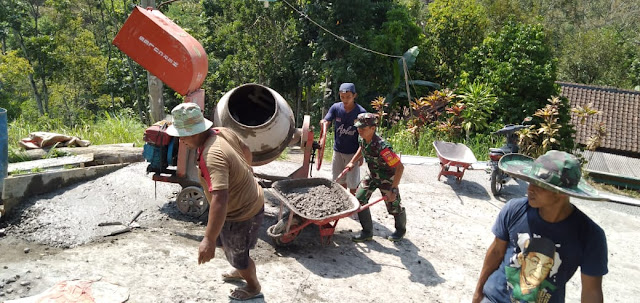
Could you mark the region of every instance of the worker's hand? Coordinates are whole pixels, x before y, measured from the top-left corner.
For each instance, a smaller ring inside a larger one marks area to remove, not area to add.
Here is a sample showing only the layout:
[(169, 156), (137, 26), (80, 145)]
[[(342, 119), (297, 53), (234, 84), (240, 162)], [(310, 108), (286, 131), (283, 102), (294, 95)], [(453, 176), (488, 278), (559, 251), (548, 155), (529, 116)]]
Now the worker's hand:
[(354, 165), (352, 162), (349, 162), (345, 167), (345, 168), (347, 171), (351, 171), (353, 169)]
[(396, 194), (389, 191), (385, 196), (387, 198), (384, 200), (391, 202), (396, 200), (397, 196)]
[(200, 241), (199, 247), (198, 264), (203, 264), (209, 261), (215, 257), (215, 251), (216, 247), (215, 242), (206, 237), (205, 236), (201, 242)]
[(472, 303), (480, 303), (484, 297), (483, 292), (482, 294), (482, 290), (481, 292), (475, 292), (472, 299)]
[(320, 138), (319, 142), (320, 146), (324, 146), (325, 145), (327, 132), (328, 126), (328, 122), (325, 120), (321, 120), (320, 123), (322, 130), (321, 128), (321, 133), (323, 134)]

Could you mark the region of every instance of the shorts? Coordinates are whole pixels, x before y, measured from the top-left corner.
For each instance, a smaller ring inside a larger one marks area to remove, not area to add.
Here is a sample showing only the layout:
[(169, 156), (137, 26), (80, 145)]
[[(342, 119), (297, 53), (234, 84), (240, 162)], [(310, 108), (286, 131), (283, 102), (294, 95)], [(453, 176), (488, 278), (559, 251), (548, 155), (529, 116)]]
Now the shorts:
[(485, 296), (484, 296), (480, 303), (494, 303), (490, 300)]
[[(333, 180), (335, 180), (345, 168), (348, 163), (350, 162), (354, 155), (355, 154), (346, 154), (338, 152), (334, 150), (333, 154), (332, 163), (332, 170)], [(356, 164), (352, 170), (347, 173), (344, 177), (337, 181), (337, 183), (344, 185), (346, 180), (346, 184), (348, 189), (356, 189), (360, 181), (360, 167)]]
[(264, 207), (259, 213), (249, 220), (236, 222), (225, 222), (216, 243), (217, 246), (222, 248), (229, 263), (235, 268), (241, 270), (248, 268), (249, 262), (249, 250), (255, 247), (257, 241), (259, 228), (261, 227), (264, 216)]

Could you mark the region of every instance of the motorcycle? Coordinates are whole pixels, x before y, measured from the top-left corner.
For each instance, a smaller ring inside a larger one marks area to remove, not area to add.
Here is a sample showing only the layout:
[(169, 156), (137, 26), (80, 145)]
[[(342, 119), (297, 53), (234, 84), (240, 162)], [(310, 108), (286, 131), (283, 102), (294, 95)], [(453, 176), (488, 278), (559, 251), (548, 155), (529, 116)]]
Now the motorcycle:
[[(498, 163), (501, 157), (510, 153), (517, 153), (519, 150), (518, 142), (520, 137), (515, 133), (522, 129), (531, 127), (528, 125), (520, 125), (508, 124), (501, 129), (493, 133), (496, 135), (502, 135), (506, 137), (506, 144), (499, 148), (489, 148), (489, 168), (488, 173), (490, 173), (491, 189), (493, 196), (499, 196), (504, 184), (511, 180), (510, 176), (502, 171), (498, 166)], [(523, 123), (531, 120), (528, 118)]]

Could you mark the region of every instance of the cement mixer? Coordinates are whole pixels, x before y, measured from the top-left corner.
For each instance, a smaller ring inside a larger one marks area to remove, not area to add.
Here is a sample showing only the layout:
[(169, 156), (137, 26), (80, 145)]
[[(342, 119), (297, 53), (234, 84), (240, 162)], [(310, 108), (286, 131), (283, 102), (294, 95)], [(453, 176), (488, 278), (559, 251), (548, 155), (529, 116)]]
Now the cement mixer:
[[(212, 118), (214, 125), (231, 128), (249, 147), (252, 153), (254, 166), (263, 165), (275, 160), (288, 146), (299, 145), (304, 151), (303, 165), (288, 176), (272, 176), (258, 175), (259, 178), (273, 182), (281, 179), (310, 177), (317, 149), (323, 150), (319, 143), (314, 141), (309, 116), (304, 117), (302, 128), (295, 128), (294, 113), (284, 98), (274, 90), (259, 84), (244, 84), (229, 91), (219, 100)], [(185, 96), (184, 102), (195, 102), (204, 112), (204, 91), (200, 88), (207, 73), (207, 63), (206, 54), (200, 43), (160, 12), (149, 8), (136, 7), (114, 39), (114, 45), (177, 92)], [(184, 214), (198, 218), (208, 210), (208, 204), (198, 181), (199, 171), (196, 166), (196, 151), (180, 145), (178, 138), (171, 137), (165, 131), (169, 121), (161, 121), (145, 130), (144, 137), (145, 144), (143, 154), (149, 164), (146, 172), (153, 173), (152, 179), (156, 181), (176, 183), (181, 185), (182, 189), (176, 200), (177, 207)], [(267, 182), (260, 182), (265, 188), (271, 185)]]

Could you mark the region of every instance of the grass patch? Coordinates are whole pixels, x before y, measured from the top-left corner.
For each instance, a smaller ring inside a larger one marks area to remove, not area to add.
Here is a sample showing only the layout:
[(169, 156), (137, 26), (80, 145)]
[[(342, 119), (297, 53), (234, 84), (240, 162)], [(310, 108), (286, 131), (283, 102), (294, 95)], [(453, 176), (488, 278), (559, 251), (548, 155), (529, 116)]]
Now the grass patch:
[(15, 163), (20, 162), (29, 161), (30, 159), (26, 152), (23, 150), (17, 147), (13, 146), (9, 146), (8, 151), (8, 162), (11, 163)]
[(586, 180), (589, 185), (600, 191), (604, 191), (616, 194), (633, 198), (640, 199), (640, 191), (632, 189), (619, 188), (619, 187), (612, 185), (596, 182), (586, 176)]
[[(16, 119), (10, 123), (8, 128), (9, 162), (12, 163), (21, 162), (30, 160), (26, 153), (21, 148), (17, 143), (23, 138), (28, 138), (30, 133), (39, 131), (56, 133), (78, 137), (85, 140), (89, 140), (92, 145), (114, 144), (121, 143), (134, 143), (135, 146), (143, 146), (143, 133), (147, 126), (141, 123), (131, 113), (113, 114), (105, 112), (102, 117), (96, 122), (90, 121), (81, 123), (70, 127), (64, 125), (58, 121), (51, 119), (43, 118), (37, 121), (27, 121), (21, 118)], [(69, 155), (66, 153), (62, 152), (54, 146), (48, 152), (45, 158), (53, 158)]]

